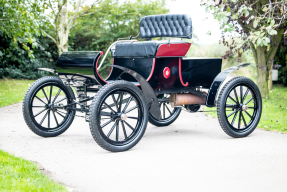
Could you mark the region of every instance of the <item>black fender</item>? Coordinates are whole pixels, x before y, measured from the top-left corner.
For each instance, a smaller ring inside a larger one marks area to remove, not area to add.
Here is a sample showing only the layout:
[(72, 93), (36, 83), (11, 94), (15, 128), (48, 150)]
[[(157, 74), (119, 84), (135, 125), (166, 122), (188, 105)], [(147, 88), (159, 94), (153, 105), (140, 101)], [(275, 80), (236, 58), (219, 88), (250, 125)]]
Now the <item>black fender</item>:
[(125, 67), (115, 65), (112, 66), (120, 69), (124, 71), (123, 72), (127, 73), (134, 77), (140, 84), (140, 86), (143, 92), (145, 98), (148, 105), (150, 114), (154, 116), (155, 118), (159, 120), (161, 115), (161, 114), (157, 97), (154, 91), (147, 81), (140, 75), (134, 71)]
[(216, 105), (215, 103), (218, 93), (220, 87), (229, 74), (234, 71), (239, 69), (250, 65), (252, 63), (243, 63), (236, 66), (231, 67), (227, 69), (226, 69), (217, 75), (212, 84), (210, 88), (207, 96), (206, 105), (208, 107), (214, 107)]
[[(40, 70), (52, 73), (56, 75), (63, 81), (65, 85), (67, 85), (71, 82), (73, 82), (72, 78), (73, 79), (82, 79), (81, 81), (86, 83), (88, 85), (101, 85), (97, 78), (93, 78), (88, 76), (89, 75), (84, 75), (72, 73), (69, 73), (57, 72), (57, 70), (48, 68), (38, 68), (38, 70)], [(72, 84), (69, 85), (73, 86)], [(70, 76), (72, 77), (67, 77)]]

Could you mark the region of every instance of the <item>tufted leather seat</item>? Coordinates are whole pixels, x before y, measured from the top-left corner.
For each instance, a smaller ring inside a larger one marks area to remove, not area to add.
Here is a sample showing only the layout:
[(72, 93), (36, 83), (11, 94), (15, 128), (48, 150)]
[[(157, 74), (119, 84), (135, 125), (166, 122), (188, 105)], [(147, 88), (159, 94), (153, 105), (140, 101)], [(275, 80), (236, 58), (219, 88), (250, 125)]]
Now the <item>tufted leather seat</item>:
[(143, 17), (141, 20), (140, 25), (140, 37), (144, 39), (147, 39), (157, 37), (173, 37), (192, 38), (192, 21), (189, 15), (181, 14), (169, 14), (165, 15), (160, 15)]
[[(179, 14), (175, 14), (173, 15), (169, 14), (167, 15), (160, 15), (143, 17), (140, 22), (140, 31), (139, 36), (143, 39), (151, 39), (157, 37), (167, 37), (192, 38), (192, 23), (191, 19), (189, 15)], [(187, 44), (183, 41), (169, 41), (165, 40), (163, 41), (152, 41), (120, 43), (116, 44), (115, 49), (116, 50), (112, 50), (112, 55), (115, 57), (151, 57), (156, 56), (157, 51), (160, 45), (167, 44)]]

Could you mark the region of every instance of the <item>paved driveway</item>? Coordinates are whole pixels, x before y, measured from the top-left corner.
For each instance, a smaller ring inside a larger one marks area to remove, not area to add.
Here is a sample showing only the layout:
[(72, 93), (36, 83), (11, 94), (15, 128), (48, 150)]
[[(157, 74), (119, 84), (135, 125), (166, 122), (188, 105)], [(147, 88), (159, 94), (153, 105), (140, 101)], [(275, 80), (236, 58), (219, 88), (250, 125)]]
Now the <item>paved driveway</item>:
[(210, 118), (201, 113), (191, 114), (183, 112), (176, 122), (168, 127), (157, 128), (149, 124), (145, 136), (132, 150), (121, 153), (111, 153), (104, 150), (95, 143), (90, 133), (88, 124), (82, 118), (76, 118), (73, 124), (63, 135), (53, 138), (43, 138), (36, 135), (29, 130), (22, 117), (21, 104), (0, 108), (0, 149), (32, 161), (36, 161), (46, 169), (55, 180), (77, 191), (107, 192), (112, 191), (134, 192), (141, 191), (222, 191), (287, 191), (287, 135), (257, 129), (248, 138), (236, 139), (231, 138), (222, 131), (217, 119)]

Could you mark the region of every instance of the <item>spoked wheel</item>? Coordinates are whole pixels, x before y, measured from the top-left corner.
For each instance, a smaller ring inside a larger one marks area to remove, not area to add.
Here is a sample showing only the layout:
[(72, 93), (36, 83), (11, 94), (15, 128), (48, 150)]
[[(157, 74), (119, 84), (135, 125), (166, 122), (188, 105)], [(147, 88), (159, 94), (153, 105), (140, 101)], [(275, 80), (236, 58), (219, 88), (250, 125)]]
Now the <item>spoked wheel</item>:
[(224, 131), (229, 135), (236, 138), (245, 137), (252, 133), (258, 124), (260, 120), (262, 109), (262, 101), (260, 92), (258, 88), (255, 83), (251, 80), (247, 78), (243, 77), (236, 77), (238, 78), (231, 79), (223, 88), (220, 94), (218, 101), (217, 109), (218, 117), (220, 124)]
[(99, 90), (94, 99), (90, 107), (90, 129), (94, 139), (103, 148), (112, 152), (119, 152), (128, 150), (137, 144), (143, 136), (147, 126), (148, 110), (145, 100), (141, 91), (133, 84), (129, 82), (120, 80), (122, 81), (115, 81), (106, 85)]
[(66, 105), (72, 102), (74, 95), (70, 87), (65, 86), (61, 80), (57, 77), (43, 77), (32, 84), (28, 90), (24, 98), (23, 105), (23, 113), (26, 123), (31, 130), (36, 134), (40, 136), (47, 137), (52, 137), (57, 136), (61, 134), (68, 129), (74, 119), (75, 111), (67, 111), (60, 107)]
[(159, 101), (159, 105), (161, 113), (161, 118), (162, 119), (158, 120), (150, 114), (149, 117), (149, 122), (154, 125), (159, 127), (163, 126), (167, 126), (171, 124), (177, 119), (180, 114), (181, 110), (181, 108), (172, 108), (169, 102), (169, 95), (160, 95), (158, 99)]

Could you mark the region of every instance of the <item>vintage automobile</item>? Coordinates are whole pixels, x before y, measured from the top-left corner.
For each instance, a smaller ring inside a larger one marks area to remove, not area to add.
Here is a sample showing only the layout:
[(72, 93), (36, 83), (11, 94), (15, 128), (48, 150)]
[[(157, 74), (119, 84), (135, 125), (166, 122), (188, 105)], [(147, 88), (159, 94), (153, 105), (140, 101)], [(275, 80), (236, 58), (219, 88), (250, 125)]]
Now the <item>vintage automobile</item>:
[[(189, 15), (173, 14), (142, 17), (140, 23), (139, 36), (120, 39), (111, 45), (100, 62), (103, 52), (99, 51), (65, 52), (61, 54), (54, 69), (40, 68), (55, 75), (41, 78), (34, 82), (28, 90), (23, 101), (23, 114), (28, 127), (36, 134), (43, 137), (52, 137), (60, 135), (67, 130), (73, 121), (77, 112), (85, 113), (85, 117), (89, 124), (93, 139), (103, 148), (112, 152), (119, 152), (131, 149), (140, 141), (145, 132), (148, 122), (156, 126), (168, 126), (176, 120), (184, 108), (189, 112), (197, 112), (203, 104), (208, 107), (217, 107), (217, 114), (219, 122), (225, 133), (234, 138), (246, 137), (253, 132), (260, 120), (262, 109), (262, 101), (260, 91), (253, 81), (245, 77), (236, 77), (231, 79), (223, 86), (223, 82), (231, 72), (250, 65), (247, 62), (221, 71), (222, 59), (218, 58), (189, 58), (185, 57), (192, 43), (182, 39), (192, 39), (192, 21)], [(103, 65), (104, 61), (110, 53), (112, 57), (111, 71), (106, 79), (99, 74), (99, 70)], [(137, 41), (138, 37), (147, 41)], [(154, 38), (167, 40), (152, 40)], [(171, 40), (172, 37), (181, 40)]]

